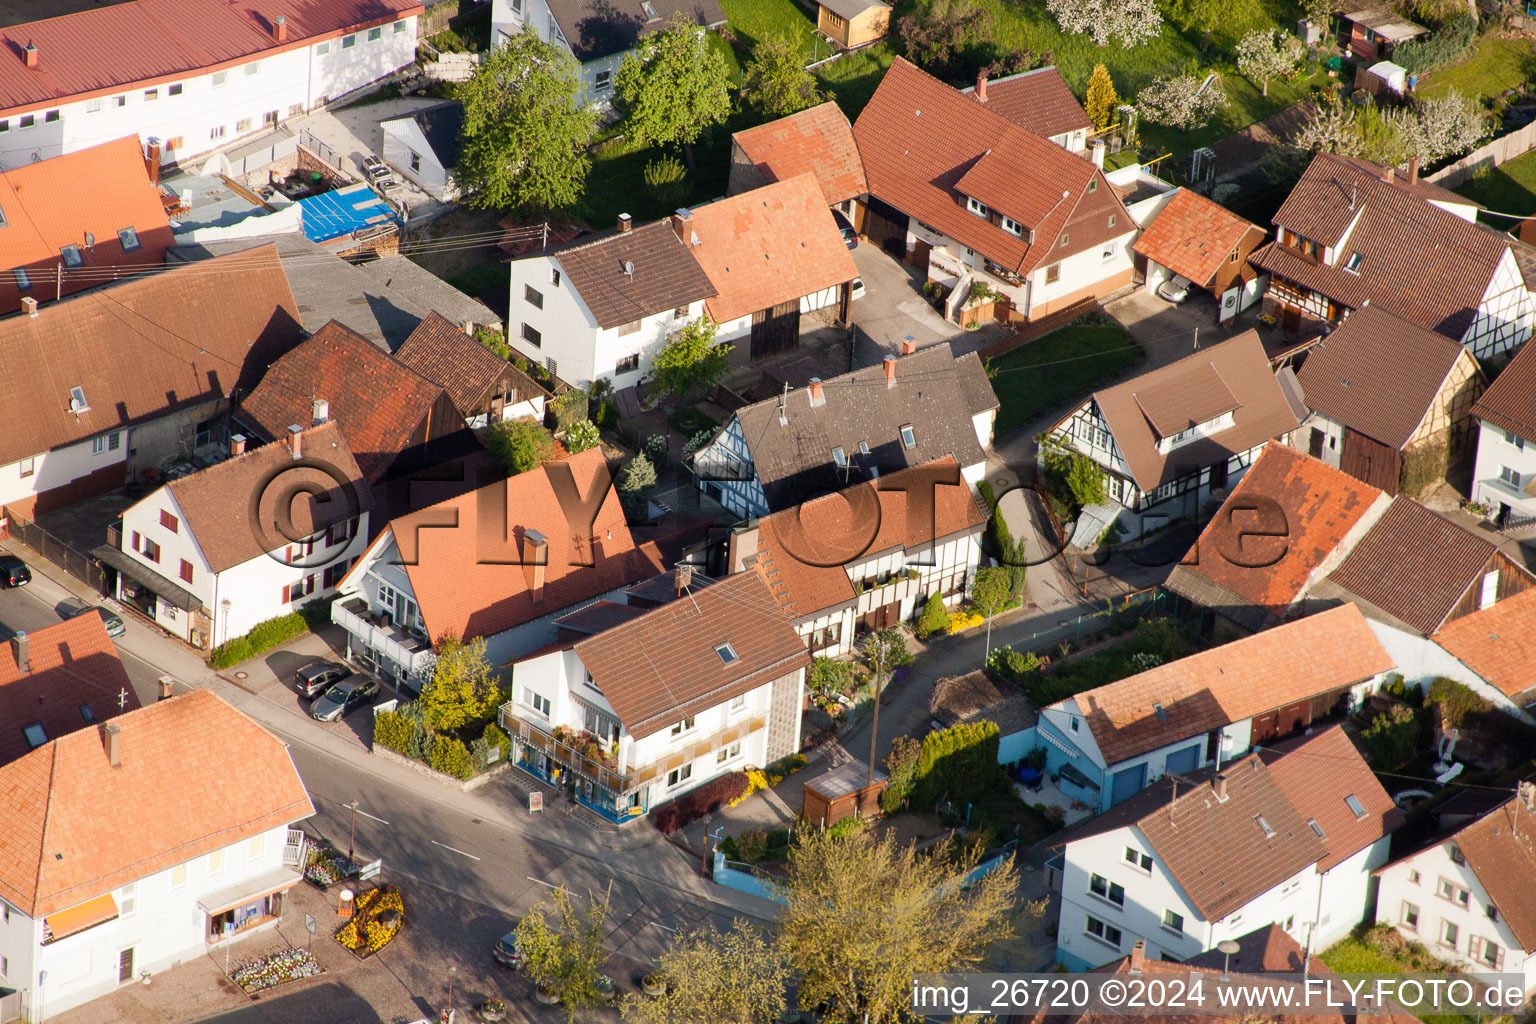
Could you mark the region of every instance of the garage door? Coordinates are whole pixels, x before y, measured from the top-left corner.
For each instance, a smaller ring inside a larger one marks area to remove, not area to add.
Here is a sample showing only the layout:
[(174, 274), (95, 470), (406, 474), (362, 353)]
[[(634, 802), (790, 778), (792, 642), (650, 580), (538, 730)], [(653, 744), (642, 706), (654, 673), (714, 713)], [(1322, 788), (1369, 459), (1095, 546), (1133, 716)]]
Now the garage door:
[(1199, 758), (1199, 743), (1174, 752), (1167, 757), (1166, 764), (1166, 771), (1183, 773), (1192, 771), (1197, 767)]
[(907, 216), (889, 205), (871, 197), (867, 206), (863, 229), (864, 236), (871, 242), (898, 260), (906, 258), (906, 238), (908, 226)]
[(798, 341), (800, 310), (800, 299), (794, 299), (765, 310), (761, 310), (754, 314), (750, 338), (750, 354), (753, 359), (794, 348)]
[(1113, 776), (1111, 792), (1111, 805), (1119, 803), (1145, 788), (1147, 769), (1145, 762), (1117, 773)]

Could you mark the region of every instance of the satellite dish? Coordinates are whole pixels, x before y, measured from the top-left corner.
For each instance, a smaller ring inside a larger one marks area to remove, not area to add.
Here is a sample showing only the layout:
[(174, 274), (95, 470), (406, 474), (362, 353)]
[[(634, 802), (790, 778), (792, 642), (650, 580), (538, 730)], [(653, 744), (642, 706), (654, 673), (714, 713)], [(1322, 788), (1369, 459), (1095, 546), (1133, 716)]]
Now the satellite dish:
[(40, 151), (33, 151), (30, 157), (30, 162), (35, 163), (41, 161), (41, 156)]
[(626, 261), (623, 265), (624, 273), (632, 279), (634, 272), (634, 264), (630, 261)]

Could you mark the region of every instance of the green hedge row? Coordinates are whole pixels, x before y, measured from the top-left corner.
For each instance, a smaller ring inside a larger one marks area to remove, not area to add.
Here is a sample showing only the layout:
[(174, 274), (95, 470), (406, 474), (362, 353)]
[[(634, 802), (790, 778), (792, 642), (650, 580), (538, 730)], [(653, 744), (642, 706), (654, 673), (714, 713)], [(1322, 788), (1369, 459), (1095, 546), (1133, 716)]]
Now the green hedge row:
[(451, 777), (466, 780), (496, 764), (506, 761), (510, 754), (510, 737), (494, 723), (487, 724), (480, 737), (467, 746), (460, 738), (428, 730), (408, 703), (396, 711), (379, 711), (374, 716), (373, 743), (420, 762), (435, 770)]

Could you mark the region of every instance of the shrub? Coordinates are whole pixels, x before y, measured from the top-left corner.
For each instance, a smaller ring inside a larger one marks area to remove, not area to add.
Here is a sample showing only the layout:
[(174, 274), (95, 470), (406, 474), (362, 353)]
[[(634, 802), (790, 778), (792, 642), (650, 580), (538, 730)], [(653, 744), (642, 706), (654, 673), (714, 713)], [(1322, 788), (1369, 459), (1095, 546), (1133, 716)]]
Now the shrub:
[(414, 727), (411, 721), (394, 711), (384, 711), (376, 714), (374, 720), (373, 741), (376, 746), (382, 746), (393, 751), (404, 754), (408, 751), (412, 732)]
[(650, 434), (645, 440), (642, 447), (642, 451), (653, 467), (659, 472), (664, 471), (669, 465), (670, 453), (668, 437), (664, 434)]
[(1421, 73), (1457, 59), (1475, 40), (1477, 33), (1476, 23), (1469, 17), (1461, 16), (1450, 21), (1424, 39), (1406, 42), (1394, 48), (1392, 60), (1411, 73)]
[(1148, 653), (1156, 655), (1164, 663), (1176, 661), (1193, 653), (1195, 646), (1193, 635), (1186, 628), (1174, 620), (1163, 616), (1149, 616), (1138, 621), (1134, 629), (1134, 638), (1131, 644), (1134, 654)]
[(765, 832), (756, 829), (746, 831), (737, 837), (736, 845), (740, 860), (748, 863), (755, 862), (761, 859), (767, 848), (767, 838)]
[(843, 692), (852, 681), (852, 667), (849, 663), (818, 655), (814, 660), (807, 677), (807, 689), (815, 696), (824, 697)]
[(469, 751), (461, 740), (447, 736), (439, 735), (434, 739), (428, 761), (429, 767), (441, 773), (464, 781), (474, 776), (474, 762)]
[(672, 206), (681, 201), (687, 194), (686, 173), (683, 163), (676, 156), (664, 155), (646, 163), (642, 176), (656, 201)]
[(993, 649), (988, 658), (988, 667), (1015, 682), (1021, 682), (1028, 676), (1038, 671), (1042, 663), (1039, 657), (1032, 652), (1017, 652), (1007, 645)]
[(883, 762), (889, 782), (886, 790), (881, 793), (880, 801), (882, 810), (889, 814), (900, 807), (911, 793), (922, 751), (921, 743), (909, 736), (898, 736), (893, 741), (891, 750)]
[(713, 436), (713, 430), (707, 428), (696, 431), (683, 445), (682, 454), (685, 458), (692, 455), (707, 444)]
[(942, 796), (958, 799), (966, 799), (980, 793), (997, 779), (997, 753), (1000, 735), (997, 722), (982, 721), (974, 723), (963, 723), (931, 733), (924, 737), (912, 788), (912, 803), (925, 808)]
[(619, 418), (616, 404), (611, 400), (605, 399), (600, 403), (595, 423), (600, 430), (606, 430), (615, 429), (618, 425)]
[(669, 834), (743, 796), (749, 789), (751, 784), (745, 772), (734, 772), (714, 779), (653, 810), (650, 815), (653, 826), (665, 834)]
[(984, 621), (984, 616), (973, 612), (957, 611), (948, 614), (946, 630), (950, 635), (981, 625)]
[(566, 430), (564, 444), (567, 450), (573, 454), (591, 449), (597, 446), (600, 441), (599, 429), (589, 420), (581, 419), (571, 424)]
[(557, 431), (568, 430), (574, 423), (588, 419), (589, 407), (588, 393), (583, 389), (572, 388), (562, 394), (550, 400), (548, 404), (554, 418)]
[(936, 592), (929, 597), (915, 626), (916, 635), (920, 638), (925, 638), (935, 633), (943, 631), (948, 627), (949, 617), (941, 598)]
[(482, 740), (500, 750), (503, 760), (510, 755), (511, 743), (509, 735), (494, 722), (487, 725), (482, 734)]
[(509, 477), (534, 469), (553, 458), (554, 452), (552, 439), (542, 426), (532, 420), (522, 419), (499, 422), (491, 425), (485, 432), (487, 448)]
[(285, 642), (308, 631), (310, 627), (303, 613), (295, 612), (258, 623), (246, 635), (228, 640), (213, 651), (209, 663), (216, 669), (226, 668), (248, 659), (272, 647)]
[(1391, 770), (1404, 764), (1413, 757), (1418, 746), (1419, 728), (1417, 717), (1413, 710), (1402, 704), (1394, 704), (1370, 723), (1361, 733), (1361, 744), (1370, 763), (1375, 770)]
[(1449, 727), (1460, 728), (1473, 716), (1492, 710), (1493, 705), (1464, 685), (1446, 677), (1438, 677), (1431, 682), (1426, 701), (1428, 705), (1438, 705), (1441, 717)]

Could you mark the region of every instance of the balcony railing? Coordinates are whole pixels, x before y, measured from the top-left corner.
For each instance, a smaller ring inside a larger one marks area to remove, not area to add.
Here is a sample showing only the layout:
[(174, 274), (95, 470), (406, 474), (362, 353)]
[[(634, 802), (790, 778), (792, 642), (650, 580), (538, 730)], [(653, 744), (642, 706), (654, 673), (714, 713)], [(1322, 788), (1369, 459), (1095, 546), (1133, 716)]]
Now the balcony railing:
[(430, 643), (392, 625), (385, 625), (383, 618), (370, 612), (366, 601), (361, 596), (332, 605), (332, 621), (340, 625), (354, 638), (353, 647), (371, 647), (408, 671), (415, 671), (430, 653)]
[(575, 774), (620, 796), (627, 796), (674, 769), (702, 757), (766, 727), (766, 716), (759, 716), (704, 737), (645, 766), (626, 772), (614, 770), (596, 758), (587, 757), (569, 743), (555, 738), (553, 734), (519, 716), (514, 702), (508, 702), (501, 707), (498, 717), (502, 728), (527, 746), (543, 753)]

